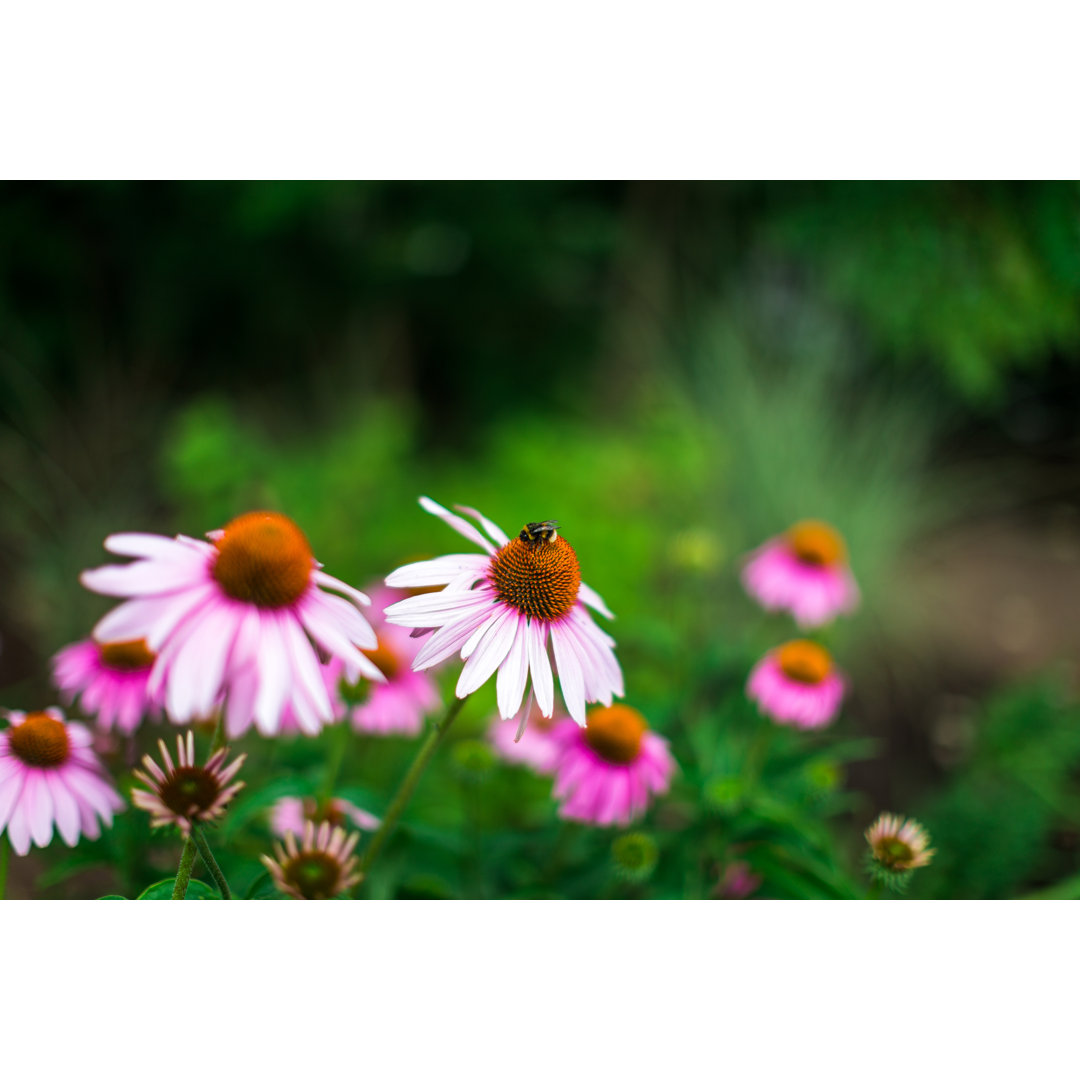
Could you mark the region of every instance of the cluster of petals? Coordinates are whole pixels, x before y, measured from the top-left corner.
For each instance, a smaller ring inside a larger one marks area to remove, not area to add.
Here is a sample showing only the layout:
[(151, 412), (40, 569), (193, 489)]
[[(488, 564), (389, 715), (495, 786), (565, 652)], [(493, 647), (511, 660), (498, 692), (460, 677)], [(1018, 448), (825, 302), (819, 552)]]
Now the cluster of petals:
[(271, 810), (270, 827), (276, 835), (283, 837), (290, 833), (301, 837), (308, 822), (317, 825), (327, 820), (332, 825), (339, 825), (348, 822), (362, 831), (374, 831), (380, 826), (380, 819), (345, 799), (334, 797), (321, 804), (315, 799), (289, 796), (277, 800)]
[(496, 525), (471, 508), (456, 508), (479, 523), (483, 532), (467, 520), (423, 496), (419, 504), (480, 547), (485, 554), (454, 554), (405, 566), (393, 572), (385, 582), (395, 588), (443, 587), (440, 591), (403, 599), (386, 610), (387, 621), (421, 631), (432, 631), (413, 662), (414, 670), (424, 671), (458, 653), (465, 662), (455, 689), (460, 699), (482, 687), (495, 673), (499, 715), (507, 719), (518, 715), (528, 682), (544, 717), (553, 716), (555, 706), (553, 670), (557, 676), (568, 713), (579, 724), (584, 725), (586, 702), (611, 703), (612, 695), (623, 696), (623, 678), (613, 650), (615, 642), (594, 623), (586, 607), (612, 618), (600, 595), (580, 581), (568, 610), (554, 618), (537, 617), (501, 597), (492, 577), (498, 559), (512, 540)]
[(802, 646), (820, 648), (808, 642), (792, 642), (771, 651), (758, 661), (750, 673), (746, 689), (749, 699), (756, 702), (762, 713), (778, 723), (804, 729), (821, 728), (831, 723), (837, 715), (845, 693), (845, 679), (830, 663), (816, 682), (794, 677), (785, 669), (783, 658), (785, 648)]
[(844, 556), (822, 563), (801, 558), (788, 533), (769, 540), (747, 557), (742, 572), (742, 581), (746, 589), (767, 611), (789, 611), (801, 628), (812, 628), (830, 621), (838, 614), (851, 612), (858, 606), (859, 590)]
[[(365, 735), (414, 737), (422, 732), (425, 716), (440, 707), (441, 699), (437, 685), (430, 674), (412, 669), (412, 664), (423, 643), (404, 628), (386, 621), (383, 612), (397, 597), (394, 590), (379, 585), (367, 591), (371, 598), (371, 624), (377, 639), (377, 650), (367, 657), (382, 673), (384, 681), (354, 685), (347, 677), (343, 661), (335, 656), (322, 668), (335, 720), (345, 717), (354, 730)], [(282, 724), (282, 731), (299, 729), (292, 711), (288, 710)]]
[(149, 690), (150, 675), (154, 657), (144, 649), (148, 663), (137, 665), (109, 663), (109, 648), (90, 638), (65, 647), (53, 659), (53, 680), (66, 703), (71, 704), (78, 697), (82, 713), (94, 717), (101, 730), (109, 731), (114, 727), (124, 735), (131, 734), (140, 724), (144, 717), (158, 719), (164, 694), (160, 687), (153, 695)]
[(148, 786), (146, 790), (134, 788), (131, 795), (134, 806), (151, 813), (151, 827), (175, 824), (186, 837), (193, 823), (209, 822), (222, 816), (230, 802), (244, 786), (244, 781), (233, 781), (246, 757), (243, 753), (226, 766), (228, 748), (223, 747), (212, 754), (204, 766), (197, 766), (193, 733), (189, 730), (185, 735), (177, 735), (177, 759), (175, 764), (163, 739), (157, 741), (163, 765), (160, 767), (148, 753), (143, 759), (144, 771), (134, 770), (135, 777)]
[(67, 722), (61, 709), (50, 708), (38, 713), (7, 711), (10, 728), (0, 733), (0, 830), (5, 830), (15, 852), (26, 856), (32, 844), (45, 848), (52, 840), (54, 827), (68, 847), (74, 846), (82, 835), (92, 840), (101, 836), (101, 824), (112, 826), (113, 815), (124, 807), (91, 747), (92, 733), (82, 724)]
[[(651, 797), (666, 794), (677, 766), (664, 738), (648, 730), (643, 731), (633, 757), (629, 760), (614, 760), (590, 742), (588, 726), (584, 729), (568, 720), (555, 727), (552, 734), (559, 748), (552, 797), (560, 802), (559, 815), (566, 819), (599, 826), (626, 826), (646, 812)], [(606, 710), (592, 710), (589, 723), (595, 715)]]
[[(128, 599), (98, 622), (93, 637), (102, 642), (142, 638), (157, 656), (147, 685), (150, 695), (163, 691), (166, 711), (175, 723), (210, 717), (224, 702), (227, 734), (236, 739), (253, 723), (263, 735), (277, 735), (288, 709), (303, 732), (315, 735), (332, 716), (332, 707), (317, 648), (340, 660), (346, 676), (382, 681), (383, 675), (360, 650), (376, 647), (375, 635), (356, 605), (369, 603), (367, 596), (321, 570), (309, 552), (302, 556), (300, 585), (286, 602), (266, 604), (228, 594), (214, 573), (222, 543), (236, 523), (261, 518), (279, 520), (302, 537), (292, 524), (280, 516), (257, 511), (209, 535), (209, 542), (183, 536), (171, 537), (125, 532), (107, 537), (104, 547), (113, 554), (132, 557), (132, 562), (84, 571), (82, 583), (95, 592)], [(263, 585), (256, 576), (253, 589)]]

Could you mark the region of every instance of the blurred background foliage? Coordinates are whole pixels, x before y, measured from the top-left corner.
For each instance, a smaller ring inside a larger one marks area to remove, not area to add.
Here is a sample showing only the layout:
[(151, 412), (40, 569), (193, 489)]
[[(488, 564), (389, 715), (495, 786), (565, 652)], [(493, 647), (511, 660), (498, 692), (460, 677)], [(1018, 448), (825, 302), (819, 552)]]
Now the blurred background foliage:
[[(363, 587), (407, 560), (465, 548), (415, 504), (419, 494), (478, 507), (506, 528), (554, 516), (611, 609), (630, 701), (670, 740), (683, 771), (673, 791), (630, 834), (558, 823), (548, 782), (493, 761), (481, 739), (495, 704), (490, 687), (469, 705), (368, 885), (371, 896), (725, 896), (735, 866), (753, 878), (757, 896), (862, 896), (862, 831), (882, 808), (921, 816), (940, 854), (911, 884), (912, 897), (1080, 896), (1080, 752), (1074, 657), (1080, 645), (1080, 442), (1080, 187), (1074, 184), (102, 183), (0, 185), (0, 704), (21, 708), (49, 704), (48, 656), (86, 632), (108, 603), (78, 587), (78, 570), (103, 562), (102, 537), (128, 528), (198, 535), (257, 505), (293, 515), (330, 571)], [(748, 668), (764, 650), (793, 635), (790, 623), (758, 614), (737, 583), (741, 554), (800, 517), (826, 518), (846, 535), (864, 607), (827, 635), (854, 688), (839, 723), (820, 735), (768, 730), (741, 696)], [(12, 870), (15, 894), (62, 896), (138, 890), (175, 870), (176, 843), (130, 811), (101, 842), (33, 853)], [(222, 863), (241, 887), (257, 888), (267, 806), (281, 793), (317, 792), (332, 730), (316, 740), (245, 740), (249, 786), (221, 831)], [(352, 738), (340, 792), (380, 814), (414, 750), (408, 741)], [(118, 779), (158, 733), (142, 730), (138, 747), (116, 746), (110, 764)]]

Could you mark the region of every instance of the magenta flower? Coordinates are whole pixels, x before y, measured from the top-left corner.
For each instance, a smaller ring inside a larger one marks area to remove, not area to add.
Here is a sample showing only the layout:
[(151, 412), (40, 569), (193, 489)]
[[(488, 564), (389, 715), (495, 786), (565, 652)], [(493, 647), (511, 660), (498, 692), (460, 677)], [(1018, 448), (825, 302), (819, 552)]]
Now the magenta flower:
[(512, 764), (525, 766), (535, 773), (544, 776), (553, 774), (560, 754), (560, 744), (553, 735), (554, 729), (566, 717), (557, 710), (552, 718), (545, 718), (534, 701), (530, 700), (528, 707), (527, 726), (517, 739), (520, 726), (518, 719), (504, 720), (496, 716), (488, 728), (487, 737), (499, 757)]
[(364, 831), (374, 831), (380, 826), (380, 819), (342, 798), (333, 798), (328, 801), (320, 802), (313, 798), (283, 797), (275, 802), (271, 811), (270, 820), (271, 829), (276, 834), (283, 837), (290, 833), (301, 838), (308, 822), (318, 825), (325, 821), (333, 827), (347, 827), (349, 823)]
[(806, 729), (823, 727), (832, 722), (838, 712), (845, 690), (844, 678), (835, 670), (829, 652), (816, 643), (808, 640), (793, 640), (771, 651), (756, 664), (749, 677), (746, 690), (747, 696), (757, 703), (762, 712), (779, 723)]
[(95, 716), (101, 730), (109, 731), (115, 726), (122, 734), (129, 735), (138, 727), (144, 716), (159, 719), (163, 693), (150, 694), (148, 686), (151, 670), (156, 658), (142, 639), (103, 644), (90, 639), (64, 647), (53, 659), (53, 681), (69, 705), (79, 695), (81, 712)]
[(20, 855), (27, 855), (32, 843), (43, 848), (51, 842), (54, 825), (67, 846), (74, 847), (81, 834), (92, 840), (100, 836), (99, 818), (107, 827), (112, 825), (113, 814), (125, 806), (90, 748), (93, 735), (83, 724), (67, 722), (61, 709), (50, 708), (37, 712), (7, 711), (10, 727), (0, 734), (0, 831), (5, 828), (13, 849)]
[(801, 627), (811, 628), (829, 621), (838, 613), (849, 613), (858, 606), (859, 591), (847, 562), (846, 546), (840, 535), (828, 525), (815, 521), (802, 521), (782, 536), (770, 540), (750, 554), (741, 573), (745, 589), (767, 610), (787, 610)]
[(445, 586), (438, 593), (413, 596), (386, 609), (387, 622), (433, 632), (413, 661), (413, 670), (424, 671), (458, 652), (465, 662), (455, 690), (460, 699), (478, 689), (497, 672), (496, 692), (500, 716), (508, 719), (519, 713), (528, 679), (544, 717), (554, 713), (553, 665), (547, 649), (549, 636), (562, 694), (571, 718), (584, 726), (586, 702), (599, 701), (609, 706), (613, 695), (623, 695), (623, 676), (613, 651), (614, 641), (596, 626), (586, 609), (586, 604), (607, 617), (612, 617), (599, 595), (581, 581), (579, 564), (573, 548), (557, 533), (553, 522), (530, 523), (512, 540), (474, 509), (456, 508), (479, 521), (487, 536), (465, 520), (423, 496), (420, 505), (484, 549), (485, 555), (451, 555), (402, 567), (385, 579), (393, 587)]
[(556, 769), (553, 797), (563, 802), (559, 810), (560, 817), (601, 826), (617, 825), (624, 826), (645, 813), (651, 795), (665, 795), (677, 767), (664, 738), (649, 731), (642, 715), (630, 706), (619, 704), (590, 710), (584, 730), (570, 721), (561, 724), (552, 732), (561, 749)]
[[(148, 685), (151, 695), (164, 688), (166, 710), (175, 723), (209, 717), (225, 701), (228, 737), (238, 737), (253, 723), (264, 736), (278, 733), (286, 708), (291, 708), (301, 729), (313, 735), (333, 716), (317, 649), (340, 659), (350, 680), (362, 675), (381, 683), (383, 674), (359, 649), (376, 647), (375, 635), (356, 605), (369, 603), (367, 596), (321, 571), (300, 528), (279, 513), (256, 511), (239, 516), (222, 530), (208, 534), (211, 544), (184, 536), (174, 538), (132, 533), (111, 535), (104, 544), (112, 553), (136, 557), (134, 562), (85, 571), (81, 578), (86, 587), (107, 595), (130, 597), (96, 624), (95, 637), (104, 642), (142, 638), (157, 655)], [(326, 589), (344, 593), (349, 599), (329, 594)]]

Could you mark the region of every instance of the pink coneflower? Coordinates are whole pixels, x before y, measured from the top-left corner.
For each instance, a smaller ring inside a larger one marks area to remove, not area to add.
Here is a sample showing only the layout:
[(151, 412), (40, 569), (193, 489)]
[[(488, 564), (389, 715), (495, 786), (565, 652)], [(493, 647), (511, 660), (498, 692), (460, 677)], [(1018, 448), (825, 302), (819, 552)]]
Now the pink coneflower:
[(829, 621), (837, 614), (851, 612), (858, 605), (859, 591), (847, 562), (846, 546), (841, 536), (829, 525), (816, 521), (804, 521), (795, 525), (782, 536), (770, 540), (750, 554), (742, 572), (742, 581), (748, 592), (767, 610), (789, 610), (799, 625), (805, 628), (815, 627)]
[(525, 766), (539, 775), (550, 775), (554, 773), (560, 752), (560, 744), (553, 736), (554, 728), (565, 718), (557, 711), (552, 718), (544, 717), (535, 701), (531, 697), (528, 703), (527, 725), (519, 740), (517, 736), (521, 725), (517, 719), (504, 720), (498, 717), (494, 718), (489, 726), (487, 736), (499, 757), (510, 763)]
[[(355, 605), (369, 603), (365, 595), (320, 570), (303, 533), (289, 518), (275, 512), (255, 511), (239, 516), (222, 530), (208, 534), (211, 544), (184, 536), (174, 538), (132, 533), (111, 535), (104, 546), (113, 553), (136, 557), (136, 562), (84, 571), (82, 581), (88, 588), (107, 595), (132, 597), (98, 622), (94, 636), (103, 642), (141, 638), (158, 654), (148, 685), (152, 694), (165, 687), (165, 706), (173, 721), (180, 723), (209, 716), (226, 696), (227, 733), (234, 739), (253, 723), (265, 736), (278, 733), (285, 708), (292, 708), (301, 729), (314, 735), (331, 716), (331, 706), (315, 646), (342, 660), (346, 675), (384, 681), (380, 670), (358, 650), (375, 647), (375, 634)], [(343, 592), (350, 600), (324, 592), (324, 588)]]
[(416, 736), (422, 731), (425, 715), (440, 707), (441, 698), (434, 680), (422, 671), (414, 671), (411, 666), (424, 643), (411, 635), (408, 629), (390, 622), (385, 618), (385, 609), (397, 599), (394, 591), (383, 586), (371, 590), (373, 617), (372, 622), (378, 644), (374, 651), (368, 650), (367, 657), (384, 674), (385, 682), (369, 686), (358, 700), (354, 687), (342, 687), (346, 703), (345, 713), (355, 731), (372, 735), (395, 735)]
[(720, 879), (712, 893), (713, 899), (730, 900), (748, 899), (762, 884), (762, 877), (754, 872), (748, 863), (744, 861), (735, 861), (726, 866)]
[(143, 639), (103, 643), (92, 640), (81, 641), (63, 648), (53, 659), (53, 680), (69, 704), (81, 695), (80, 706), (82, 712), (95, 716), (99, 727), (107, 732), (115, 726), (124, 735), (130, 734), (139, 726), (143, 716), (159, 719), (162, 694), (150, 695), (148, 688), (150, 673), (156, 658)]
[(68, 847), (75, 846), (81, 834), (92, 840), (100, 836), (99, 818), (107, 827), (112, 825), (113, 813), (123, 809), (123, 801), (112, 787), (91, 748), (92, 734), (85, 725), (67, 722), (61, 709), (50, 708), (36, 712), (7, 711), (10, 727), (0, 734), (0, 830), (6, 828), (12, 846), (19, 855), (27, 854), (32, 843), (45, 848), (52, 839), (54, 825)]
[(519, 713), (528, 677), (544, 717), (554, 713), (553, 673), (547, 645), (549, 634), (562, 694), (571, 718), (584, 726), (586, 701), (599, 701), (609, 706), (613, 695), (623, 695), (623, 676), (613, 651), (614, 641), (596, 626), (584, 605), (612, 617), (599, 595), (582, 582), (578, 561), (572, 546), (558, 535), (553, 522), (529, 523), (512, 540), (474, 509), (456, 508), (476, 519), (487, 533), (487, 538), (470, 523), (423, 496), (419, 504), (484, 549), (486, 555), (451, 555), (402, 567), (387, 577), (387, 584), (397, 587), (446, 586), (438, 593), (415, 596), (392, 605), (386, 612), (388, 622), (434, 632), (413, 661), (414, 670), (425, 670), (459, 652), (465, 663), (456, 687), (457, 698), (467, 697), (498, 671), (496, 687), (499, 714), (507, 719)]
[(243, 753), (226, 767), (228, 748), (222, 748), (211, 755), (203, 767), (196, 764), (193, 732), (189, 731), (184, 735), (177, 735), (177, 764), (173, 762), (163, 739), (157, 741), (164, 768), (159, 767), (149, 754), (143, 756), (144, 771), (134, 770), (134, 776), (150, 790), (134, 788), (131, 795), (134, 806), (151, 813), (151, 827), (176, 824), (184, 836), (188, 835), (192, 824), (212, 821), (223, 816), (229, 803), (245, 785), (243, 781), (231, 782), (247, 757)]
[(772, 650), (755, 665), (748, 680), (746, 691), (749, 698), (756, 701), (761, 711), (779, 723), (809, 729), (826, 726), (834, 719), (839, 709), (845, 690), (843, 677), (835, 669), (828, 651), (816, 643), (808, 640), (794, 640)]
[(355, 827), (364, 831), (374, 831), (380, 826), (380, 819), (342, 798), (333, 798), (321, 801), (310, 797), (284, 797), (276, 801), (271, 811), (270, 822), (272, 831), (282, 837), (292, 833), (299, 837), (303, 835), (306, 822), (317, 825), (328, 821), (332, 827), (345, 827), (351, 822)]
[(330, 899), (352, 889), (361, 879), (358, 860), (352, 853), (359, 839), (358, 832), (347, 835), (341, 827), (332, 828), (327, 820), (317, 827), (309, 820), (304, 826), (302, 843), (298, 846), (296, 836), (290, 832), (285, 836), (284, 845), (274, 844), (274, 858), (265, 855), (261, 857), (279, 891), (298, 899)]
[(936, 851), (929, 847), (930, 839), (924, 827), (915, 820), (888, 813), (882, 813), (866, 831), (865, 837), (870, 847), (872, 860), (888, 872), (901, 873), (928, 865)]
[(560, 746), (560, 754), (556, 769), (553, 798), (564, 801), (559, 811), (561, 817), (597, 825), (626, 825), (644, 814), (651, 794), (660, 795), (666, 793), (676, 766), (665, 739), (649, 731), (642, 715), (630, 706), (618, 704), (590, 710), (584, 730), (571, 722), (561, 723), (553, 733)]

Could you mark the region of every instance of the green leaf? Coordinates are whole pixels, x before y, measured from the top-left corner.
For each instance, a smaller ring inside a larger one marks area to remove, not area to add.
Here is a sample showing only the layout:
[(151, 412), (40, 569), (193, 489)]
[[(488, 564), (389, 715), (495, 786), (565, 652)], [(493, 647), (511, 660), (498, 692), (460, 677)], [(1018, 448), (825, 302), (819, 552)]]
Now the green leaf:
[[(172, 898), (172, 894), (175, 884), (175, 876), (149, 886), (137, 899), (142, 900), (168, 900)], [(215, 900), (220, 899), (220, 894), (213, 888), (200, 880), (192, 878), (189, 882), (185, 898), (189, 900)]]
[(126, 900), (127, 898), (121, 895), (117, 894), (107, 894), (97, 898), (97, 899), (102, 900)]

